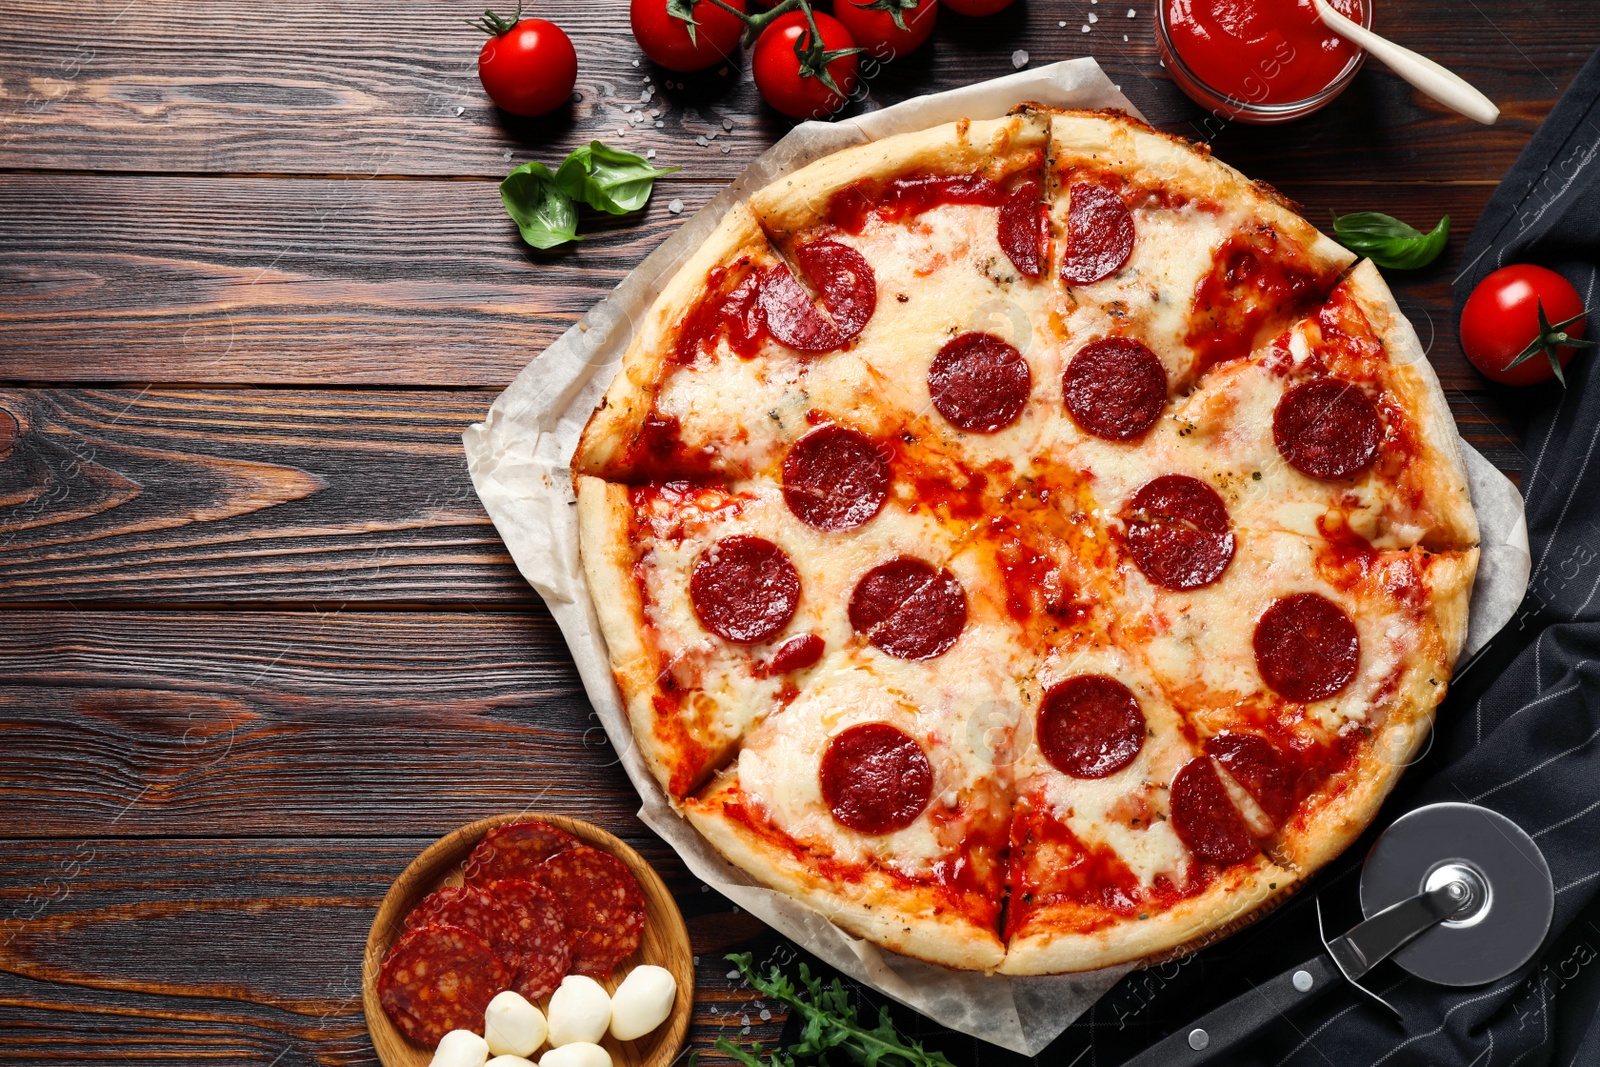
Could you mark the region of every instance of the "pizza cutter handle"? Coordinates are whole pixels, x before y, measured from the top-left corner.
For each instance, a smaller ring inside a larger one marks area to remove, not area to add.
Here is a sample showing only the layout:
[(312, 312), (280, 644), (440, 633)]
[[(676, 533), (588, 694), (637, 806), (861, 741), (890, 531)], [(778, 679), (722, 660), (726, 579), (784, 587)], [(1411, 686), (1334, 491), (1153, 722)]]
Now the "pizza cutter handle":
[(1280, 1017), (1311, 1002), (1344, 980), (1329, 955), (1322, 954), (1286, 971), (1180, 1029), (1125, 1063), (1122, 1067), (1197, 1067), (1215, 1060)]

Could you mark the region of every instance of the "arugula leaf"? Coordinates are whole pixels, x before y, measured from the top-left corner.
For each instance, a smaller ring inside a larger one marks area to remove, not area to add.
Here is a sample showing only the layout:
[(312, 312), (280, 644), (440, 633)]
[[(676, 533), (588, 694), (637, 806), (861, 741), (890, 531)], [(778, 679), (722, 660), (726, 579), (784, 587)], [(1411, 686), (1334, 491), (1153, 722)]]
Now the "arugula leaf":
[(1431, 232), (1424, 234), (1413, 227), (1388, 215), (1376, 212), (1359, 212), (1333, 218), (1335, 237), (1350, 250), (1366, 256), (1381, 268), (1415, 269), (1426, 265), (1438, 257), (1448, 241), (1450, 216), (1443, 216)]
[(799, 969), (800, 990), (774, 966), (765, 978), (754, 971), (750, 953), (728, 955), (750, 986), (764, 996), (787, 1004), (803, 1021), (801, 1037), (798, 1043), (769, 1055), (768, 1061), (761, 1061), (759, 1044), (748, 1054), (722, 1039), (715, 1046), (747, 1067), (794, 1067), (796, 1060), (819, 1060), (826, 1065), (830, 1053), (837, 1052), (859, 1067), (954, 1067), (942, 1053), (926, 1051), (919, 1042), (906, 1043), (894, 1029), (886, 1007), (881, 1009), (877, 1025), (869, 1029), (860, 1022), (843, 985), (837, 978), (827, 987), (802, 963)]
[(502, 182), (500, 188), (502, 201), (508, 213), (518, 226), (524, 240), (534, 248), (547, 249), (581, 238), (575, 233), (579, 215), (572, 199), (559, 186), (556, 176), (542, 163), (530, 162), (513, 169)]
[(574, 150), (555, 172), (555, 183), (569, 197), (611, 214), (622, 214), (642, 208), (648, 200), (656, 178), (682, 168), (657, 169), (639, 155), (610, 147), (599, 141), (593, 141), (588, 145)]

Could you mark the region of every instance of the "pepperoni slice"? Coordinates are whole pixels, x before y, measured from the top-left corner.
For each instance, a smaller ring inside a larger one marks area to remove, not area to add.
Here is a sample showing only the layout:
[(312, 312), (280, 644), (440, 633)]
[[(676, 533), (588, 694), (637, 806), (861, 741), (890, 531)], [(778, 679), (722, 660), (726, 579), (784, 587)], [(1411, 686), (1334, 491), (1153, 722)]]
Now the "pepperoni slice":
[(928, 384), (933, 404), (948, 422), (962, 430), (978, 433), (995, 433), (1016, 421), (1027, 402), (1031, 388), (1031, 372), (1028, 364), (1017, 349), (999, 337), (984, 332), (968, 332), (954, 338), (943, 346), (932, 362), (928, 374)]
[(1040, 184), (1030, 179), (1021, 185), (1001, 205), (997, 218), (997, 234), (1000, 247), (1020, 273), (1029, 278), (1038, 278), (1042, 272), (1047, 235), (1048, 213), (1040, 198)]
[(819, 662), (825, 649), (825, 640), (814, 632), (794, 636), (780, 645), (760, 668), (760, 673), (768, 676), (793, 672), (810, 667)]
[(817, 353), (829, 351), (843, 343), (836, 328), (820, 314), (811, 296), (792, 275), (787, 266), (779, 265), (764, 273), (761, 284), (759, 304), (769, 332), (784, 345), (802, 352)]
[(432, 1048), (452, 1029), (480, 1029), (488, 1002), (511, 983), (514, 973), (481, 935), (459, 927), (433, 922), (408, 930), (385, 956), (378, 980), (379, 1000), (389, 1018), (409, 1039)]
[(967, 612), (965, 593), (959, 581), (946, 570), (936, 571), (929, 563), (904, 555), (873, 568), (856, 584), (847, 610), (853, 628), (881, 651), (900, 659), (919, 660), (934, 658), (952, 647), (965, 627)]
[(839, 242), (824, 239), (799, 246), (794, 251), (795, 262), (817, 288), (838, 332), (840, 346), (858, 335), (870, 319), (876, 307), (876, 284), (874, 271), (860, 252)]
[(482, 888), (464, 885), (444, 887), (425, 897), (406, 917), (404, 925), (407, 929), (430, 924), (442, 924), (458, 927), (475, 933), (487, 940), (509, 967), (516, 969), (521, 955), (512, 930), (512, 916), (502, 904)]
[(1131, 338), (1109, 337), (1087, 344), (1075, 356), (1065, 371), (1063, 383), (1065, 404), (1074, 421), (1087, 432), (1108, 440), (1128, 441), (1145, 432), (1158, 419), (1167, 399), (1167, 378), (1159, 359), (1145, 344)]
[(530, 820), (497, 826), (487, 832), (469, 856), (464, 868), (464, 881), (470, 885), (479, 885), (501, 879), (530, 877), (530, 873), (548, 857), (580, 844), (579, 840), (571, 834), (543, 822)]
[(1116, 193), (1101, 186), (1085, 183), (1071, 185), (1068, 214), (1067, 244), (1060, 272), (1063, 280), (1070, 284), (1090, 284), (1111, 276), (1123, 267), (1131, 255), (1135, 238), (1134, 222), (1130, 212)]
[(1341, 379), (1326, 377), (1301, 383), (1288, 390), (1276, 405), (1273, 421), (1273, 435), (1278, 451), (1290, 465), (1308, 476), (1324, 480), (1341, 480), (1359, 473), (1375, 462), (1384, 433), (1375, 403), (1357, 386)]
[(1358, 631), (1341, 607), (1316, 593), (1302, 593), (1276, 600), (1260, 617), (1252, 640), (1259, 673), (1271, 688), (1291, 700), (1307, 702), (1328, 698), (1344, 689), (1357, 675), (1360, 656)]
[(763, 276), (761, 302), (768, 330), (779, 342), (803, 352), (816, 353), (838, 349), (860, 333), (877, 306), (875, 274), (863, 256), (856, 250), (833, 240), (820, 240), (795, 248), (794, 261), (817, 288), (832, 319), (831, 323), (820, 314), (811, 297), (785, 266), (774, 267)]
[(1295, 796), (1295, 775), (1274, 745), (1263, 737), (1248, 733), (1223, 732), (1207, 740), (1203, 747), (1255, 800), (1275, 826), (1280, 826), (1293, 808)]
[(824, 531), (835, 532), (857, 528), (873, 518), (882, 507), (890, 487), (890, 462), (885, 450), (863, 434), (843, 426), (827, 425), (807, 433), (791, 447), (783, 463), (783, 493), (789, 509), (806, 524)]
[(1259, 850), (1208, 757), (1202, 755), (1192, 759), (1181, 768), (1173, 780), (1170, 791), (1170, 805), (1172, 826), (1178, 837), (1196, 858), (1205, 862), (1227, 865), (1243, 862), (1258, 855)]
[(509, 915), (511, 936), (518, 950), (518, 971), (512, 988), (531, 1002), (550, 995), (569, 971), (573, 949), (573, 938), (567, 922), (565, 909), (552, 892), (541, 884), (527, 879), (506, 879), (489, 883), (486, 891), (503, 906)]
[(932, 767), (924, 751), (914, 739), (888, 723), (876, 722), (855, 725), (832, 737), (823, 754), (818, 774), (823, 796), (837, 822), (861, 834), (885, 834), (909, 827), (926, 807), (931, 796), (933, 780)]
[(797, 571), (783, 550), (766, 539), (745, 535), (733, 535), (720, 540), (699, 555), (690, 576), (690, 596), (696, 614), (705, 628), (728, 641), (742, 645), (767, 641), (783, 629), (795, 613), (801, 585)]
[(1129, 502), (1130, 517), (1127, 524), (1127, 544), (1137, 566), (1156, 585), (1176, 591), (1186, 591), (1209, 585), (1220, 577), (1233, 557), (1236, 546), (1226, 505), (1214, 489), (1196, 478), (1181, 475), (1162, 475), (1137, 490)]
[(573, 938), (571, 972), (603, 980), (609, 977), (617, 965), (638, 949), (646, 919), (642, 891), (630, 870), (616, 857), (585, 844), (548, 859), (538, 872), (540, 881), (562, 902)]
[(1058, 771), (1076, 778), (1091, 779), (1106, 777), (1130, 765), (1140, 752), (1146, 735), (1146, 723), (1136, 696), (1124, 684), (1106, 675), (1077, 675), (1056, 684), (1045, 693), (1038, 717), (1038, 741), (1042, 754)]

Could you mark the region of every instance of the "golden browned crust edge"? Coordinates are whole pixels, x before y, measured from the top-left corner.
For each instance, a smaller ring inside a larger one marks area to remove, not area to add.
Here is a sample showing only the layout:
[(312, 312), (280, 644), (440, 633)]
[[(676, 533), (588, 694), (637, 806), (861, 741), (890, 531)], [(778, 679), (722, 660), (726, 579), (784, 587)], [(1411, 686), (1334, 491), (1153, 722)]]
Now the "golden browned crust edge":
[(763, 228), (781, 248), (791, 241), (793, 235), (823, 220), (833, 193), (860, 180), (887, 179), (918, 170), (971, 172), (975, 167), (1005, 172), (1047, 147), (1049, 128), (1041, 113), (1015, 113), (1004, 118), (978, 121), (960, 120), (843, 149), (775, 181), (754, 193), (748, 203)]
[(626, 487), (588, 476), (577, 477), (577, 500), (580, 554), (612, 669), (629, 721), (634, 740), (659, 783), (670, 793), (672, 754), (658, 743), (652, 698), (657, 686), (658, 664), (647, 642), (642, 600), (633, 572), (635, 553), (630, 537), (632, 507)]
[(719, 225), (670, 278), (640, 324), (603, 399), (592, 414), (579, 442), (573, 461), (574, 474), (603, 476), (621, 473), (611, 469), (638, 434), (649, 413), (663, 377), (679, 325), (705, 292), (705, 278), (714, 268), (752, 251), (766, 252), (770, 249), (747, 205), (739, 204), (730, 209)]
[(721, 813), (723, 798), (738, 789), (736, 771), (727, 772), (699, 795), (684, 802), (684, 812), (693, 826), (731, 863), (767, 887), (783, 893), (812, 908), (845, 931), (906, 956), (952, 968), (990, 972), (1000, 965), (1006, 951), (993, 930), (974, 925), (947, 909), (937, 907), (931, 893), (921, 893), (880, 872), (869, 871), (858, 880), (845, 883), (826, 883), (789, 851), (778, 848), (748, 830), (742, 823)]
[[(1123, 919), (1109, 927), (1086, 934), (1056, 934), (1045, 929), (1036, 934), (1021, 933), (1013, 936), (999, 972), (1016, 976), (1079, 972), (1130, 962), (1151, 963), (1192, 952), (1242, 926), (1266, 912), (1275, 900), (1288, 895), (1299, 875), (1262, 857), (1250, 870), (1231, 869), (1204, 891), (1165, 911), (1152, 913), (1145, 920)], [(1048, 927), (1048, 919), (1038, 925)]]

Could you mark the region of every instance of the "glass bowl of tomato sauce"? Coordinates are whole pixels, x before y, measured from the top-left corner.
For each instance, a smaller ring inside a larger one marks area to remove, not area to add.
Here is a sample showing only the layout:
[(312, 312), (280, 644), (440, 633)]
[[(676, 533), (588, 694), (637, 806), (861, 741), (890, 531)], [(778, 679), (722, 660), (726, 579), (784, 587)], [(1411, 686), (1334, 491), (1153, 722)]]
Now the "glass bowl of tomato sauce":
[[(1184, 92), (1218, 117), (1259, 124), (1284, 123), (1319, 110), (1346, 88), (1362, 66), (1366, 53), (1323, 26), (1310, 0), (1158, 0), (1157, 41), (1166, 70)], [(1370, 29), (1372, 22), (1372, 0), (1329, 0), (1339, 12)]]

